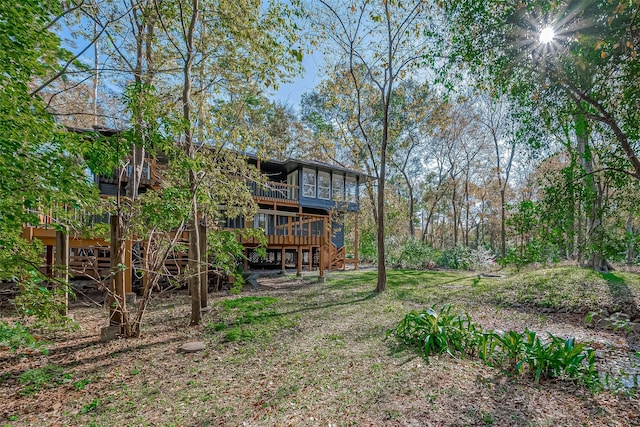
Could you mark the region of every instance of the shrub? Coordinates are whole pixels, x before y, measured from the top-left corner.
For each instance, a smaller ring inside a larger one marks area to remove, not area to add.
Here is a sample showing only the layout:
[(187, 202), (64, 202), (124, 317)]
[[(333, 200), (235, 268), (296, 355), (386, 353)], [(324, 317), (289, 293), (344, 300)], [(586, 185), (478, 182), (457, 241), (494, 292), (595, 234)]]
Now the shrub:
[(456, 246), (456, 247), (444, 250), (441, 253), (437, 263), (439, 267), (450, 269), (468, 269), (470, 265), (469, 252), (468, 248), (461, 246)]
[(373, 232), (367, 231), (363, 231), (360, 237), (359, 242), (359, 257), (361, 261), (366, 262), (374, 262), (377, 258), (377, 243), (376, 238)]
[(469, 267), (474, 270), (486, 270), (494, 266), (496, 262), (495, 257), (492, 251), (488, 249), (483, 247), (479, 247), (478, 249), (469, 250), (468, 255)]
[(47, 350), (39, 343), (26, 327), (19, 323), (12, 326), (4, 321), (0, 321), (0, 345), (8, 347), (11, 351), (15, 351), (21, 348), (39, 349), (46, 354)]
[(500, 368), (512, 374), (530, 374), (537, 384), (541, 379), (556, 378), (566, 378), (579, 381), (595, 391), (602, 387), (599, 376), (595, 368), (595, 351), (582, 343), (578, 344), (573, 338), (564, 339), (549, 334), (546, 340), (540, 339), (535, 331), (526, 330), (522, 333), (515, 331), (502, 332), (490, 331), (484, 332), (480, 326), (472, 322), (468, 315), (463, 316), (451, 314), (452, 306), (444, 305), (437, 314), (434, 306), (421, 312), (413, 311), (407, 314), (395, 329), (388, 331), (388, 336), (392, 335), (398, 340), (408, 345), (418, 347), (422, 352), (427, 362), (430, 355), (447, 353), (452, 356), (477, 355), (486, 365)]
[(391, 264), (400, 268), (421, 269), (431, 269), (435, 267), (436, 252), (432, 248), (418, 240), (414, 239), (410, 239), (403, 244), (398, 246), (395, 250), (390, 250), (388, 255), (389, 261)]
[(44, 387), (53, 388), (64, 383), (72, 382), (71, 374), (64, 373), (63, 368), (49, 364), (43, 366), (45, 367), (28, 370), (23, 373), (19, 376), (19, 383), (23, 385), (23, 389), (19, 393), (24, 396), (28, 396), (36, 394)]
[(407, 344), (421, 348), (425, 358), (428, 362), (429, 355), (447, 353), (453, 356), (464, 355), (474, 338), (472, 331), (477, 331), (477, 325), (470, 326), (470, 319), (451, 314), (451, 305), (444, 305), (437, 314), (434, 306), (426, 309), (421, 312), (413, 311), (406, 315), (396, 328), (387, 332), (388, 336), (392, 335), (397, 339)]
[(63, 328), (73, 326), (73, 322), (67, 317), (61, 314), (64, 310), (64, 304), (65, 292), (68, 292), (70, 297), (74, 295), (71, 288), (68, 284), (50, 289), (43, 285), (42, 281), (35, 279), (20, 284), (21, 290), (20, 294), (15, 298), (14, 303), (16, 310), (21, 317), (35, 319), (34, 327), (40, 329), (48, 329)]

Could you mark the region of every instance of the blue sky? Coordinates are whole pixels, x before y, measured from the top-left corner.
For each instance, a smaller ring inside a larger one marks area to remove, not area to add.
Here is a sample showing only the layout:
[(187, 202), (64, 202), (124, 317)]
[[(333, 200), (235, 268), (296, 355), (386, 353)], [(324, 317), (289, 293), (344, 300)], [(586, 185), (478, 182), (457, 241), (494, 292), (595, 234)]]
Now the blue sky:
[(297, 111), (299, 110), (300, 100), (303, 93), (310, 92), (314, 87), (320, 83), (322, 79), (323, 55), (320, 53), (313, 53), (304, 56), (302, 63), (304, 69), (301, 75), (296, 77), (291, 83), (281, 84), (280, 88), (275, 94), (273, 98), (278, 101), (284, 104), (292, 107)]

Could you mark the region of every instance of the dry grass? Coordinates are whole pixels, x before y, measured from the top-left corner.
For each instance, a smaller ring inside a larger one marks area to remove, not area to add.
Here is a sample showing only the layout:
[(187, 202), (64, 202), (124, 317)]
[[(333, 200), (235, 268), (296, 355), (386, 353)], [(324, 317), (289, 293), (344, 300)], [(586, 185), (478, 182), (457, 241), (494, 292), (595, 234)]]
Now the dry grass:
[[(632, 356), (633, 343), (622, 333), (587, 328), (582, 321), (582, 305), (570, 301), (588, 299), (588, 305), (615, 305), (623, 294), (627, 304), (637, 304), (640, 286), (634, 275), (623, 276), (625, 291), (605, 298), (606, 283), (591, 291), (575, 296), (579, 278), (568, 280), (570, 290), (558, 291), (567, 304), (547, 304), (546, 288), (529, 287), (526, 294), (521, 291), (522, 283), (536, 283), (537, 273), (524, 273), (501, 279), (487, 279), (461, 273), (390, 271), (388, 292), (381, 295), (373, 293), (375, 273), (337, 273), (323, 286), (288, 277), (264, 280), (264, 287), (241, 296), (215, 296), (201, 328), (188, 328), (189, 308), (183, 293), (154, 301), (143, 339), (100, 343), (98, 331), (104, 317), (99, 309), (79, 308), (72, 311), (82, 330), (56, 338), (49, 355), (16, 355), (0, 350), (0, 425), (68, 425), (285, 426), (483, 426), (619, 426), (640, 425), (640, 404), (633, 398), (609, 392), (594, 394), (571, 383), (545, 382), (537, 385), (525, 378), (511, 378), (472, 359), (433, 358), (428, 366), (415, 351), (402, 348), (385, 339), (386, 332), (410, 310), (434, 303), (452, 303), (468, 311), (474, 320), (487, 328), (545, 330), (594, 343), (606, 352)], [(60, 367), (67, 377), (31, 396), (22, 396), (21, 373), (45, 365)], [(205, 340), (208, 349), (196, 354), (179, 353), (179, 346), (191, 340)], [(542, 314), (540, 308), (553, 308)]]

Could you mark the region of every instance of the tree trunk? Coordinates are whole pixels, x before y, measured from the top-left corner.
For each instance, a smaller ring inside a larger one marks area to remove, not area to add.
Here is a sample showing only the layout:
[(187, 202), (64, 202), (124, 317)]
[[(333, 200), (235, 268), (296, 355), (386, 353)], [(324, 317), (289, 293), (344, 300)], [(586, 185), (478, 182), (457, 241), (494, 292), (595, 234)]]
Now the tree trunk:
[(603, 252), (604, 236), (604, 231), (602, 221), (602, 206), (603, 192), (601, 186), (596, 182), (596, 178), (594, 174), (593, 159), (591, 151), (588, 143), (589, 133), (588, 123), (586, 117), (582, 114), (578, 114), (575, 119), (576, 134), (578, 150), (585, 176), (585, 183), (584, 181), (587, 209), (586, 208), (587, 220), (587, 226), (589, 253), (588, 267), (592, 268), (598, 271), (608, 271), (608, 264), (605, 256)]
[(453, 247), (457, 246), (458, 240), (458, 216), (456, 199), (457, 195), (457, 186), (454, 180), (453, 184), (453, 188), (451, 200), (452, 208), (452, 213), (453, 239)]
[[(189, 287), (191, 294), (191, 316), (190, 325), (194, 326), (199, 324), (201, 320), (201, 282), (202, 276), (201, 271), (202, 265), (199, 222), (200, 218), (197, 198), (198, 186), (198, 180), (192, 163), (189, 173), (189, 187), (192, 199), (192, 216), (189, 228)], [(194, 160), (196, 151), (193, 139), (193, 126), (191, 118), (192, 69), (194, 58), (195, 29), (199, 18), (199, 0), (192, 0), (192, 7), (188, 30), (185, 36), (185, 45), (187, 49), (183, 71), (183, 91), (182, 96), (186, 154), (190, 160)]]
[(202, 305), (201, 298), (202, 293), (201, 282), (201, 265), (200, 242), (200, 233), (198, 221), (199, 220), (197, 212), (194, 212), (189, 229), (189, 257), (188, 264), (189, 278), (188, 280), (191, 297), (191, 311), (190, 326), (195, 326), (199, 324), (201, 320), (201, 309)]
[(626, 222), (627, 240), (627, 253), (626, 262), (629, 267), (633, 264), (634, 256), (634, 246), (635, 238), (633, 224), (633, 217), (634, 217), (632, 212), (630, 212)]
[(384, 225), (385, 221), (384, 204), (385, 179), (386, 173), (384, 160), (381, 160), (380, 167), (380, 175), (377, 198), (378, 212), (377, 234), (378, 264), (377, 268), (378, 274), (376, 292), (380, 293), (386, 291), (386, 272), (385, 241), (385, 234)]
[(201, 261), (203, 262), (200, 273), (200, 285), (201, 289), (200, 296), (200, 305), (202, 309), (208, 307), (208, 271), (207, 264), (208, 266), (207, 253), (207, 227), (206, 222), (200, 220), (199, 224), (200, 230), (200, 240), (199, 244)]
[(55, 234), (55, 267), (54, 269), (56, 280), (54, 287), (62, 290), (60, 297), (60, 313), (63, 317), (68, 315), (68, 289), (69, 285), (68, 281), (69, 277), (69, 231), (67, 226), (62, 230), (57, 230)]
[(128, 324), (125, 294), (124, 276), (125, 272), (123, 268), (125, 261), (124, 239), (121, 234), (122, 228), (122, 220), (121, 215), (117, 214), (111, 217), (111, 233), (110, 237), (111, 241), (111, 270), (112, 278), (110, 284), (110, 291), (107, 299), (110, 312), (110, 324), (120, 326), (120, 332), (128, 336), (125, 330)]
[(464, 232), (463, 239), (464, 237), (464, 243), (465, 247), (469, 248), (469, 218), (470, 214), (469, 187), (469, 177), (468, 170), (467, 168), (465, 175), (464, 195), (465, 201), (465, 223), (463, 232)]

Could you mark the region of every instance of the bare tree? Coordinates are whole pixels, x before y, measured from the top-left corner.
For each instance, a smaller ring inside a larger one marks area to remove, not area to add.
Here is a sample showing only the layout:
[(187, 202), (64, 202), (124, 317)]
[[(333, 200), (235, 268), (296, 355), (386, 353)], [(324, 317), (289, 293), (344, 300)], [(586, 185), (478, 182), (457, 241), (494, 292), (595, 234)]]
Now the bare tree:
[(493, 143), (495, 154), (495, 171), (500, 193), (500, 231), (501, 255), (504, 259), (506, 255), (506, 192), (508, 185), (512, 166), (516, 150), (516, 140), (513, 125), (508, 116), (508, 105), (502, 100), (497, 100), (486, 94), (479, 98), (479, 121), (486, 129)]
[[(323, 37), (327, 37), (334, 56), (336, 49), (341, 55), (334, 58), (335, 62), (347, 68), (351, 83), (351, 89), (355, 98), (354, 111), (356, 123), (377, 180), (377, 224), (378, 274), (376, 292), (386, 291), (385, 227), (384, 203), (390, 138), (391, 106), (396, 90), (396, 84), (406, 78), (411, 69), (428, 54), (428, 40), (424, 35), (429, 23), (429, 3), (419, 0), (404, 2), (375, 1), (363, 0), (355, 2), (320, 0), (322, 8), (318, 11), (316, 25)], [(379, 115), (380, 128), (376, 127), (364, 114), (371, 105), (365, 105), (364, 93), (369, 86), (377, 92), (373, 111)]]

